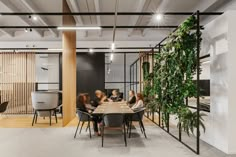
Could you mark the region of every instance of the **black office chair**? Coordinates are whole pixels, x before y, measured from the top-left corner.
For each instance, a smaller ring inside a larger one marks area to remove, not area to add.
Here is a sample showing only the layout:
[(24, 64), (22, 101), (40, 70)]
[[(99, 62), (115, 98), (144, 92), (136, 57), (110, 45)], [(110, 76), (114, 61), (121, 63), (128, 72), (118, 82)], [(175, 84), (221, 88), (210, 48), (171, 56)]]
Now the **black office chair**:
[[(80, 124), (81, 121), (82, 123), (82, 124), (80, 128), (79, 134), (81, 134), (81, 131), (83, 126), (85, 122), (88, 122), (88, 126), (86, 127), (89, 129), (90, 139), (91, 137), (91, 133), (90, 122), (92, 121), (92, 117), (91, 114), (90, 114), (86, 112), (80, 111), (82, 110), (77, 109), (77, 113), (78, 113), (79, 120), (75, 133), (74, 138), (76, 138), (77, 132), (79, 128)], [(87, 129), (86, 130), (87, 132)]]
[(114, 128), (118, 129), (123, 130), (125, 146), (127, 146), (126, 132), (125, 123), (125, 119), (123, 114), (111, 113), (107, 114), (104, 114), (102, 118), (103, 124), (101, 128), (102, 143), (102, 147), (103, 147), (104, 139), (104, 131), (105, 129)]
[(4, 113), (7, 109), (7, 107), (9, 102), (7, 100), (5, 103), (4, 101), (1, 105), (0, 103), (0, 114)]
[(144, 134), (145, 138), (147, 138), (145, 130), (145, 128), (142, 121), (145, 110), (145, 108), (142, 108), (134, 112), (134, 114), (128, 117), (128, 127), (127, 131), (129, 131), (129, 137), (130, 139), (131, 135), (132, 122), (139, 122), (140, 129), (143, 134)]

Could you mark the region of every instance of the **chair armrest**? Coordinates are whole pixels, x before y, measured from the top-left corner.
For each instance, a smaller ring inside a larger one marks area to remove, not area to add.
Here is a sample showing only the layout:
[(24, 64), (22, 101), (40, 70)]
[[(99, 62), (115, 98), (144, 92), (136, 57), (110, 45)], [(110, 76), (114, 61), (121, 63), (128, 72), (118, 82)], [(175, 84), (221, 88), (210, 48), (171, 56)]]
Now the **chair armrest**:
[(85, 112), (78, 109), (77, 108), (77, 113), (78, 111), (81, 112), (83, 114), (84, 114), (90, 117), (90, 118), (94, 117), (89, 113)]
[(138, 113), (146, 110), (146, 108), (141, 108), (135, 111), (134, 109), (134, 114), (137, 114)]
[(61, 105), (57, 106), (57, 108), (58, 108), (62, 107), (62, 103)]

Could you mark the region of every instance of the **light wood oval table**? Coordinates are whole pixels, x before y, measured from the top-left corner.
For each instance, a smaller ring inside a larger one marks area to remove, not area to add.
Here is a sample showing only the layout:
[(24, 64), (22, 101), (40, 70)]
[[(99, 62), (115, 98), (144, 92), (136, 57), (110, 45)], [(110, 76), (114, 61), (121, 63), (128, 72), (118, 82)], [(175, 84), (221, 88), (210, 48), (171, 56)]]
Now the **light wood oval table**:
[(96, 115), (100, 115), (113, 113), (116, 114), (114, 113), (123, 114), (132, 114), (134, 113), (132, 109), (125, 103), (127, 102), (106, 102), (102, 104), (97, 107), (92, 114)]

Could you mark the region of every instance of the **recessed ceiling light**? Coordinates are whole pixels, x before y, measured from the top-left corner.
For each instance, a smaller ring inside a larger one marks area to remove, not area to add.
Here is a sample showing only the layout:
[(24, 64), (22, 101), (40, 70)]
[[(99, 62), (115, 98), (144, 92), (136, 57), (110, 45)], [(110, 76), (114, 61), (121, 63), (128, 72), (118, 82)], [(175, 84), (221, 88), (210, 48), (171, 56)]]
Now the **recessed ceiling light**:
[(26, 27), (24, 31), (27, 33), (28, 31), (28, 29)]
[(89, 51), (89, 53), (93, 53), (94, 52), (92, 48), (90, 48)]
[(38, 20), (37, 16), (33, 16), (33, 20), (36, 21)]
[(100, 27), (92, 27), (94, 26), (86, 27), (80, 27), (77, 26), (73, 27), (57, 27), (58, 30), (98, 30), (102, 28)]
[(155, 17), (157, 21), (159, 21), (163, 19), (163, 15), (161, 14), (156, 14)]

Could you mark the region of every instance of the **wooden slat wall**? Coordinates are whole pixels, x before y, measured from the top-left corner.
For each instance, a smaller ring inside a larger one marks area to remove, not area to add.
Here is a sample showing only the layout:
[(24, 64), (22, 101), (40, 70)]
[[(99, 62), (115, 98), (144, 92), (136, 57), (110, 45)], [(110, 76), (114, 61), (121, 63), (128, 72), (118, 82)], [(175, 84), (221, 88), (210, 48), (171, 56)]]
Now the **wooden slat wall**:
[(31, 92), (35, 90), (35, 57), (35, 53), (11, 53), (7, 52), (5, 53), (1, 53), (0, 56), (0, 93), (1, 97), (0, 102), (9, 101), (9, 104), (6, 113), (15, 114), (23, 114), (32, 113)]

